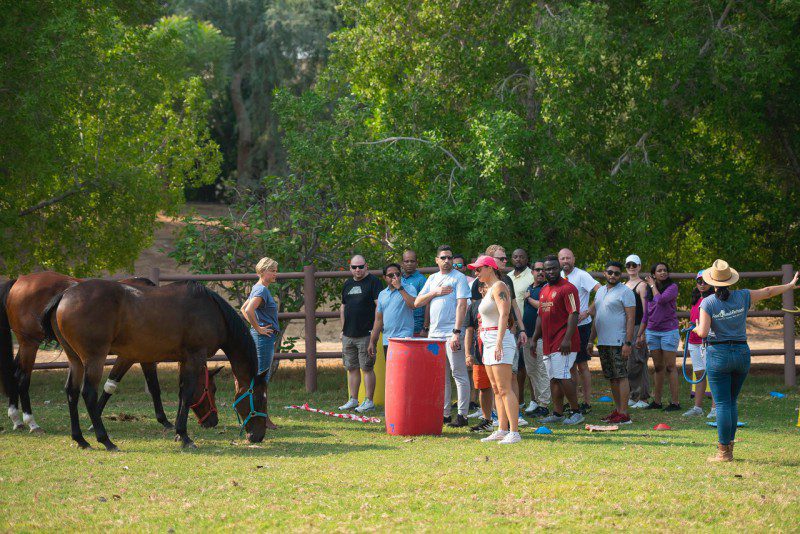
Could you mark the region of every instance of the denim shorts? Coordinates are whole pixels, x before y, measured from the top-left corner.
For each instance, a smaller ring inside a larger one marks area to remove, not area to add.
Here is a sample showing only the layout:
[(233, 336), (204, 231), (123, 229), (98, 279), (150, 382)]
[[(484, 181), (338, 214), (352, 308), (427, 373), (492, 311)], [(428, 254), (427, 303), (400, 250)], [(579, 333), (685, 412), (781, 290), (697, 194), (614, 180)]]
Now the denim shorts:
[(645, 333), (647, 346), (650, 351), (659, 350), (677, 352), (680, 340), (679, 330), (678, 329), (662, 332), (646, 329)]

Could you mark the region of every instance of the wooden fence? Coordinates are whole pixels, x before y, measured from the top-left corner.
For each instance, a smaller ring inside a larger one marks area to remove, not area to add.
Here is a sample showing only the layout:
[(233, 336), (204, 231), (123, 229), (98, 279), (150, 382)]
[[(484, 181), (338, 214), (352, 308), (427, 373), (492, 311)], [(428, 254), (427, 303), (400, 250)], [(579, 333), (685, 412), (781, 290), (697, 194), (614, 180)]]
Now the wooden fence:
[[(305, 266), (302, 272), (278, 273), (277, 278), (281, 280), (303, 279), (304, 311), (279, 313), (279, 319), (291, 320), (303, 319), (305, 327), (305, 352), (289, 353), (276, 353), (275, 359), (305, 359), (305, 383), (307, 391), (312, 392), (317, 389), (317, 359), (340, 358), (342, 352), (317, 352), (316, 324), (318, 319), (331, 319), (340, 317), (338, 312), (317, 311), (316, 279), (333, 279), (351, 277), (350, 271), (317, 271), (314, 266)], [(753, 357), (784, 355), (784, 380), (786, 385), (795, 386), (797, 382), (795, 356), (794, 314), (779, 310), (755, 310), (748, 313), (748, 317), (783, 317), (783, 348), (751, 350)], [(160, 268), (152, 268), (150, 275), (151, 280), (158, 285), (163, 282), (173, 282), (190, 280), (206, 282), (253, 281), (257, 280), (256, 274), (229, 274), (187, 275), (161, 274)], [(794, 273), (792, 264), (785, 264), (780, 271), (746, 272), (739, 272), (741, 279), (757, 279), (780, 278), (784, 284), (790, 282)], [(785, 309), (794, 309), (794, 296), (792, 291), (783, 294), (782, 307)], [(54, 362), (42, 364), (37, 364), (37, 368), (51, 369), (67, 367), (65, 362)], [(671, 277), (676, 280), (685, 279), (694, 280), (696, 273), (671, 273)], [(437, 268), (430, 267), (419, 269), (424, 275), (436, 272)], [(226, 361), (225, 357), (219, 353), (210, 361)], [(603, 279), (602, 272), (591, 272), (592, 276), (599, 280)], [(678, 311), (679, 318), (688, 318), (689, 313), (685, 311)], [(383, 271), (373, 269), (370, 273), (381, 276)], [(115, 360), (109, 359), (105, 365), (113, 365)]]

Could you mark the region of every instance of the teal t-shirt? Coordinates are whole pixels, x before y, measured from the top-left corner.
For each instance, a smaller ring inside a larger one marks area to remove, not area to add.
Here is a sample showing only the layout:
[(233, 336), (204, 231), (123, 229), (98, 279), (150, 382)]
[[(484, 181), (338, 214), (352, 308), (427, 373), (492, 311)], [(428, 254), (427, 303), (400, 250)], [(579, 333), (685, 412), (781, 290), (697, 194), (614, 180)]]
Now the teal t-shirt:
[(712, 341), (746, 341), (746, 320), (751, 301), (750, 291), (745, 289), (731, 291), (728, 300), (723, 301), (712, 295), (703, 299), (700, 306), (701, 310), (705, 310), (711, 316), (711, 328), (707, 340)]

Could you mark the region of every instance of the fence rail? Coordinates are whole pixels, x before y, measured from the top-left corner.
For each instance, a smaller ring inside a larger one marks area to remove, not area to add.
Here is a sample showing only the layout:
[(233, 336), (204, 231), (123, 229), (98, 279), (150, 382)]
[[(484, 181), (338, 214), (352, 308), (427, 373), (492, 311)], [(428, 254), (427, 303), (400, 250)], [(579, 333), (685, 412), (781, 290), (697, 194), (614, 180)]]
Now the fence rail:
[[(305, 353), (276, 353), (275, 358), (279, 360), (306, 359), (305, 382), (307, 391), (312, 392), (317, 389), (317, 359), (340, 358), (342, 352), (317, 352), (316, 323), (318, 319), (339, 318), (339, 312), (317, 311), (316, 279), (326, 279), (347, 278), (351, 276), (348, 271), (317, 271), (314, 266), (305, 266), (302, 272), (278, 273), (277, 278), (281, 280), (303, 280), (303, 312), (279, 312), (279, 319), (293, 320), (304, 319), (305, 333)], [(784, 383), (794, 387), (797, 383), (795, 357), (794, 314), (779, 310), (755, 310), (748, 313), (748, 317), (783, 317), (783, 348), (751, 350), (751, 356), (767, 356), (784, 355)], [(151, 268), (150, 279), (158, 285), (163, 282), (172, 282), (193, 280), (206, 282), (255, 281), (258, 277), (254, 274), (211, 274), (199, 275), (161, 274), (160, 268)], [(784, 284), (790, 282), (794, 274), (793, 266), (785, 263), (780, 271), (766, 271), (740, 272), (740, 278), (745, 279), (780, 278)], [(794, 309), (794, 296), (792, 291), (783, 294), (782, 309)], [(37, 369), (57, 369), (66, 367), (66, 362), (50, 362), (35, 365)], [(670, 273), (671, 278), (678, 280), (694, 280), (696, 273)], [(430, 267), (419, 269), (424, 275), (436, 272), (437, 268)], [(218, 353), (209, 361), (226, 361), (224, 355)], [(590, 272), (592, 276), (600, 281), (603, 277), (603, 272)], [(681, 311), (677, 313), (680, 318), (689, 318), (689, 312)], [(373, 269), (370, 273), (378, 276), (382, 275), (382, 271)], [(105, 365), (113, 365), (116, 359), (110, 357)]]

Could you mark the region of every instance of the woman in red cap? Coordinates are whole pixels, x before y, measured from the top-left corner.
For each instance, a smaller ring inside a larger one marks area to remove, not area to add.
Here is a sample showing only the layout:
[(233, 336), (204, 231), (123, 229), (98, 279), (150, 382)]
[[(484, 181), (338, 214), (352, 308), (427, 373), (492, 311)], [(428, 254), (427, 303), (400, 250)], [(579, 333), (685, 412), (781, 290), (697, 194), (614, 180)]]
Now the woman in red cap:
[(508, 327), (512, 298), (506, 285), (500, 281), (500, 274), (495, 258), (483, 255), (468, 267), (474, 270), (478, 279), (486, 285), (487, 291), (479, 307), (482, 323), (480, 335), (483, 346), (483, 362), (487, 370), (494, 394), (499, 423), (499, 428), (489, 436), (480, 440), (486, 442), (494, 441), (504, 444), (518, 443), (521, 439), (518, 428), (519, 401), (512, 388), (512, 366), (516, 351), (516, 342)]

